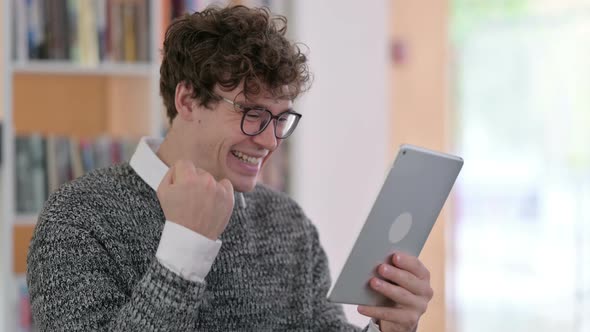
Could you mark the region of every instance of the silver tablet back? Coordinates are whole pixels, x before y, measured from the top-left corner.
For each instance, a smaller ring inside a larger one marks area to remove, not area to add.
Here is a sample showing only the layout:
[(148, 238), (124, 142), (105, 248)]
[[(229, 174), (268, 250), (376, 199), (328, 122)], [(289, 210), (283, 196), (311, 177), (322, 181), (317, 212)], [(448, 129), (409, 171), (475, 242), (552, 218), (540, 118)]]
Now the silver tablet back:
[(410, 145), (402, 145), (393, 165), (365, 223), (341, 272), (334, 284), (328, 298), (331, 302), (371, 305), (385, 305), (389, 300), (370, 288), (368, 282), (372, 276), (377, 276), (376, 267), (383, 262), (391, 263), (391, 254), (402, 251), (418, 257), (463, 165), (463, 160), (459, 157), (445, 154)]

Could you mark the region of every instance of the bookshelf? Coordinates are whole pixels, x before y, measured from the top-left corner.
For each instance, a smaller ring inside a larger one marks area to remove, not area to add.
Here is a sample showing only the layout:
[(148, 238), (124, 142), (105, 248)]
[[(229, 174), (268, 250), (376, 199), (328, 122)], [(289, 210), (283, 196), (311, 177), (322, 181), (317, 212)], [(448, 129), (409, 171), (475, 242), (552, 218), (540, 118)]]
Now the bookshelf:
[(13, 73), (20, 74), (46, 74), (70, 76), (76, 75), (88, 76), (86, 75), (95, 76), (130, 77), (138, 77), (149, 78), (151, 66), (149, 63), (127, 64), (113, 63), (103, 63), (93, 66), (88, 66), (69, 63), (65, 61), (53, 61), (31, 60), (32, 61), (13, 63)]
[[(59, 148), (60, 141), (66, 140), (70, 148), (70, 162), (74, 163), (74, 149), (84, 158), (83, 143), (99, 145), (106, 139), (111, 142), (132, 141), (146, 135), (160, 137), (167, 123), (159, 93), (160, 50), (165, 29), (175, 14), (187, 11), (201, 10), (210, 4), (224, 5), (240, 3), (251, 6), (269, 6), (276, 13), (286, 13), (288, 7), (285, 1), (217, 1), (101, 0), (11, 0), (2, 2), (0, 9), (0, 87), (2, 95), (0, 109), (0, 120), (3, 124), (2, 143), (3, 165), (0, 177), (1, 190), (0, 239), (0, 331), (28, 331), (33, 328), (23, 323), (22, 299), (28, 247), (35, 225), (39, 208), (46, 196), (39, 196), (36, 202), (23, 209), (21, 191), (23, 181), (34, 178), (40, 169), (23, 167), (22, 147), (42, 144), (46, 166), (50, 164), (49, 159), (59, 159), (59, 154), (50, 158)], [(46, 188), (30, 189), (33, 193), (41, 191), (51, 192), (51, 175), (46, 175)], [(54, 181), (61, 183), (68, 180), (54, 174)], [(81, 171), (72, 171), (68, 179), (77, 177)], [(277, 172), (267, 172), (267, 176), (277, 179)], [(53, 15), (59, 19), (48, 20), (45, 15)], [(65, 28), (53, 22), (67, 22)], [(113, 23), (119, 16), (120, 24)]]
[[(46, 154), (51, 142), (68, 142), (73, 157), (75, 150), (83, 154), (80, 142), (87, 141), (98, 146), (103, 141), (113, 142), (125, 140), (133, 141), (144, 135), (160, 136), (164, 125), (163, 111), (159, 95), (159, 48), (162, 30), (161, 6), (163, 2), (150, 0), (83, 1), (34, 1), (12, 0), (3, 2), (0, 10), (2, 59), (0, 85), (3, 94), (0, 118), (4, 125), (2, 144), (3, 152), (1, 212), (1, 249), (0, 331), (27, 331), (32, 329), (23, 320), (21, 302), (28, 246), (36, 222), (38, 210), (37, 205), (28, 211), (20, 211), (21, 201), (19, 194), (23, 177), (20, 149), (22, 138), (38, 137), (37, 142), (43, 142)], [(66, 22), (64, 27), (54, 22)], [(30, 37), (32, 32), (37, 34), (37, 38)], [(69, 179), (60, 178), (58, 184)], [(34, 178), (34, 169), (29, 177)]]
[(6, 163), (5, 156), (9, 153), (6, 149), (8, 145), (5, 137), (9, 136), (8, 130), (10, 130), (4, 123), (8, 122), (10, 115), (6, 115), (8, 105), (10, 105), (10, 86), (7, 82), (10, 76), (6, 69), (9, 59), (10, 51), (4, 45), (6, 40), (9, 40), (10, 34), (8, 29), (10, 25), (4, 18), (9, 6), (9, 1), (4, 1), (0, 6), (0, 16), (2, 19), (0, 22), (0, 46), (0, 121), (2, 128), (0, 139), (1, 151), (0, 160), (0, 277), (0, 330), (7, 331), (9, 326), (7, 309), (9, 304), (8, 294), (11, 284), (11, 279), (7, 276), (11, 275), (10, 267), (12, 260), (11, 249), (11, 224), (7, 220), (11, 216), (9, 203), (7, 199), (8, 189), (5, 183), (5, 179), (9, 177), (11, 169), (4, 166)]

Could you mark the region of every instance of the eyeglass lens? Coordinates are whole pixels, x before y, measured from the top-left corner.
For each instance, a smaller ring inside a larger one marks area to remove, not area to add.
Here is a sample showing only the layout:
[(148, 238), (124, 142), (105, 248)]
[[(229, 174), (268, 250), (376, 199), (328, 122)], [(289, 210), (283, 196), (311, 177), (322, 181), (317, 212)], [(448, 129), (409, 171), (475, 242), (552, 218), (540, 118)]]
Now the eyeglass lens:
[[(269, 110), (253, 108), (245, 110), (244, 117), (242, 123), (242, 130), (249, 135), (255, 135), (263, 131), (268, 125), (272, 119), (272, 114)], [(289, 113), (283, 113), (275, 122), (275, 135), (279, 138), (283, 138), (289, 135), (293, 130), (297, 121), (297, 115)]]

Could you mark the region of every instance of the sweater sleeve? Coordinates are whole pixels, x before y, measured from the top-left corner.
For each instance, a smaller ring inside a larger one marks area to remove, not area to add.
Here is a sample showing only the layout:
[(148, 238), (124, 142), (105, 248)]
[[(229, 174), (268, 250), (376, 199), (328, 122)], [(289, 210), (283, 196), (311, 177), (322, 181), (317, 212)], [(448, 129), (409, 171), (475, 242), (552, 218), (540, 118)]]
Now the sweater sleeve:
[[(312, 245), (313, 247), (311, 260), (313, 261), (313, 268), (312, 273), (314, 292), (314, 331), (323, 331), (344, 332), (361, 331), (359, 327), (350, 324), (347, 320), (343, 310), (342, 305), (328, 301), (327, 296), (331, 283), (330, 273), (328, 265), (328, 260), (325, 252), (320, 244), (317, 230), (313, 227)], [(369, 324), (362, 331), (369, 331)]]
[(117, 268), (107, 249), (98, 242), (86, 229), (53, 220), (44, 224), (42, 214), (29, 248), (27, 278), (34, 321), (40, 331), (183, 331), (194, 330), (197, 313), (204, 297), (205, 284), (201, 282), (193, 282), (182, 278), (162, 265), (154, 258), (144, 274), (131, 289), (122, 289), (126, 279)]

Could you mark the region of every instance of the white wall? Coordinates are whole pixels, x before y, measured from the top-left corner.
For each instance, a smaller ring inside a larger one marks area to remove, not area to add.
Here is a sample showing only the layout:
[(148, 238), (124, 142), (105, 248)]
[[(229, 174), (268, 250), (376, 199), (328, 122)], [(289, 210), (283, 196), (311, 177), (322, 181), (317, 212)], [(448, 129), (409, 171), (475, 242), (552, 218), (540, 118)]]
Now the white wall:
[[(374, 0), (365, 2), (329, 0), (294, 0), (293, 16), (295, 21), (289, 26), (295, 28), (294, 37), (309, 47), (310, 64), (315, 77), (313, 88), (295, 104), (304, 116), (293, 139), (292, 187), (295, 198), (318, 227), (322, 242), (330, 260), (332, 279), (336, 278), (382, 184), (393, 147), (389, 147), (390, 136), (388, 130), (390, 109), (388, 103), (389, 97), (388, 76), (390, 68), (388, 60), (388, 26), (389, 6), (387, 0)], [(356, 312), (356, 306), (346, 306), (348, 317), (353, 323), (364, 326), (369, 320)]]

